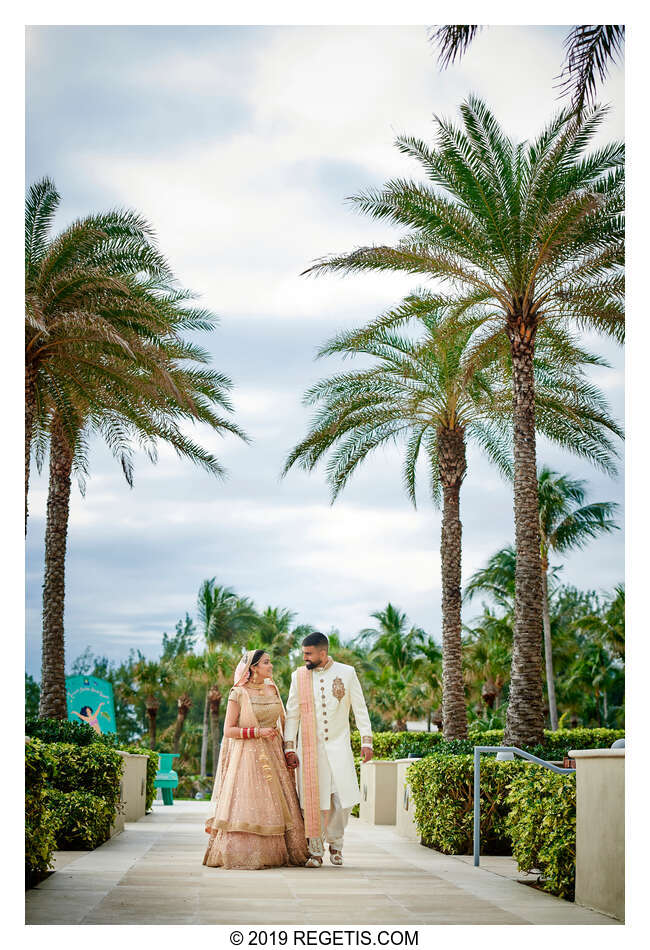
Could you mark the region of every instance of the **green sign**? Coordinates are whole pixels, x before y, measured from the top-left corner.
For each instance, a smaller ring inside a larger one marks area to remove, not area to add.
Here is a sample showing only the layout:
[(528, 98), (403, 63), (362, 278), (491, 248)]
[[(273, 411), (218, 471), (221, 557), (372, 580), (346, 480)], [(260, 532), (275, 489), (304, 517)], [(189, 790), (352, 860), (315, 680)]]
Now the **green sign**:
[(99, 733), (116, 733), (115, 713), (112, 683), (92, 676), (68, 676), (66, 680), (66, 685), (68, 720), (73, 721), (82, 721), (87, 723)]

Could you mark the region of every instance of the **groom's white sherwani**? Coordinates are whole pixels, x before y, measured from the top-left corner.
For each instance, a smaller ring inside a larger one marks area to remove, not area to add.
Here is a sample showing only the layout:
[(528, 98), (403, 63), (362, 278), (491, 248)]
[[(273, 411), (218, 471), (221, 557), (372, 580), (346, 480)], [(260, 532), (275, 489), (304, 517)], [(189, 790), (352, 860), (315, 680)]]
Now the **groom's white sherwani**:
[[(372, 735), (369, 715), (360, 684), (354, 667), (329, 659), (325, 667), (311, 670), (316, 720), (319, 795), (321, 811), (330, 810), (331, 796), (336, 793), (342, 809), (349, 809), (361, 800), (350, 740), (350, 708), (353, 712), (356, 725), (362, 737), (362, 745), (372, 748)], [(285, 736), (285, 751), (295, 751), (302, 762), (302, 736), (298, 687), (296, 680), (298, 670), (293, 672), (286, 708)], [(302, 775), (300, 764), (297, 771), (297, 782), (301, 806), (304, 806)]]

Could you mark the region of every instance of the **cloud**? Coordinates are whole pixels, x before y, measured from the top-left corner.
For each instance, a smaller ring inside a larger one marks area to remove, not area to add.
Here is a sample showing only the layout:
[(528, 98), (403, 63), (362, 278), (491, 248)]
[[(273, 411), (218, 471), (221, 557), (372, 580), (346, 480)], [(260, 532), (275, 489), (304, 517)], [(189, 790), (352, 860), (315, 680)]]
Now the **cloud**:
[[(563, 28), (493, 28), (483, 31), (461, 64), (440, 73), (423, 27), (127, 28), (37, 27), (29, 30), (28, 101), (28, 179), (52, 174), (64, 196), (57, 227), (88, 211), (119, 205), (135, 206), (155, 224), (163, 248), (183, 284), (200, 291), (202, 303), (221, 315), (219, 328), (200, 343), (210, 350), (217, 368), (233, 377), (236, 420), (254, 438), (251, 446), (201, 429), (197, 437), (221, 458), (230, 475), (222, 483), (194, 469), (165, 446), (155, 467), (139, 456), (131, 492), (105, 446), (93, 446), (87, 497), (73, 493), (68, 544), (66, 616), (66, 655), (73, 659), (87, 644), (118, 659), (133, 645), (154, 656), (162, 637), (187, 610), (193, 614), (199, 583), (211, 575), (254, 599), (258, 606), (281, 605), (296, 611), (296, 620), (354, 635), (390, 600), (433, 634), (440, 637), (439, 515), (428, 503), (424, 478), (417, 512), (402, 491), (399, 448), (382, 451), (360, 468), (340, 499), (331, 507), (323, 470), (278, 478), (287, 452), (304, 433), (312, 411), (301, 405), (301, 395), (316, 380), (349, 364), (333, 358), (314, 362), (316, 348), (343, 326), (359, 325), (394, 304), (418, 282), (399, 275), (299, 277), (314, 258), (369, 243), (395, 240), (396, 229), (356, 214), (344, 198), (393, 176), (419, 175), (419, 168), (398, 153), (392, 142), (400, 132), (431, 138), (433, 113), (454, 117), (468, 91), (479, 91), (513, 135), (533, 135), (555, 110), (552, 85), (562, 58)], [(513, 536), (513, 493), (474, 450), (462, 492), (464, 579)], [(33, 474), (27, 556), (27, 658), (29, 671), (38, 675), (46, 477)], [(621, 531), (564, 560), (566, 580), (579, 585), (604, 589), (623, 579), (623, 537)], [(608, 480), (586, 464), (542, 445), (539, 459), (588, 481), (590, 499), (622, 500), (622, 480)], [(623, 413), (622, 358), (614, 346), (595, 338), (589, 343), (610, 358), (613, 369), (593, 371), (620, 417)], [(616, 104), (600, 136), (622, 135), (622, 72), (615, 69), (605, 91)]]

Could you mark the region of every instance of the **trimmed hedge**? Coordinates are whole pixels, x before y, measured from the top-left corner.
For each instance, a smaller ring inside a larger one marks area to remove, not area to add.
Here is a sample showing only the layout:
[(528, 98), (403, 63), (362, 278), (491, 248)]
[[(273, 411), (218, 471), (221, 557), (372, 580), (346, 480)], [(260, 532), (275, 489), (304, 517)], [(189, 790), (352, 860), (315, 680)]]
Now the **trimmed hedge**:
[(51, 814), (56, 837), (57, 850), (92, 850), (107, 840), (110, 834), (110, 829), (117, 811), (113, 804), (102, 797), (83, 790), (64, 791), (50, 787), (45, 793), (47, 806)]
[(48, 810), (46, 796), (46, 782), (51, 774), (52, 766), (48, 756), (48, 746), (37, 738), (31, 738), (26, 742), (25, 751), (25, 870), (26, 886), (30, 885), (34, 876), (48, 871), (53, 866), (53, 854), (56, 849), (56, 842), (51, 814)]
[(576, 791), (575, 774), (563, 775), (551, 772), (539, 766), (530, 764), (520, 773), (512, 777), (511, 788), (506, 801), (508, 809), (506, 820), (506, 831), (512, 842), (512, 852), (520, 870), (527, 872), (537, 868), (541, 872), (540, 884), (544, 889), (560, 897), (573, 900), (575, 890), (576, 816)]
[(73, 743), (80, 746), (87, 746), (97, 740), (98, 735), (92, 727), (84, 722), (76, 722), (51, 718), (34, 718), (26, 718), (25, 727), (25, 735), (32, 737), (36, 737), (47, 743), (54, 743), (58, 742)]
[[(593, 728), (577, 728), (552, 731), (544, 730), (544, 744), (533, 746), (524, 746), (525, 750), (544, 758), (561, 759), (572, 749), (610, 748), (614, 741), (625, 736), (625, 730), (619, 729)], [(489, 730), (481, 732), (469, 727), (468, 734), (472, 745), (497, 745), (503, 742), (503, 730)]]
[(120, 800), (120, 782), (123, 772), (123, 760), (117, 751), (95, 742), (89, 746), (80, 746), (69, 743), (51, 743), (48, 748), (54, 771), (49, 785), (59, 791), (69, 793), (81, 790), (89, 792), (102, 799), (113, 808), (113, 814)]
[[(420, 832), (422, 843), (446, 854), (471, 854), (473, 845), (473, 757), (468, 755), (437, 755), (426, 756), (408, 768), (407, 775), (415, 806), (415, 820)], [(510, 840), (506, 831), (507, 801), (510, 781), (526, 767), (520, 760), (501, 762), (486, 757), (481, 764), (481, 852), (485, 854), (510, 854)]]
[[(503, 730), (492, 730), (480, 731), (469, 726), (467, 739), (445, 740), (441, 732), (374, 732), (373, 740), (375, 758), (382, 759), (408, 758), (409, 753), (420, 757), (433, 754), (471, 754), (475, 745), (500, 745), (503, 740)], [(524, 750), (543, 758), (563, 759), (570, 749), (609, 748), (615, 740), (625, 736), (624, 730), (614, 729), (594, 729), (579, 728), (554, 731), (545, 730), (543, 744), (524, 746)], [(354, 755), (360, 756), (360, 735), (356, 730), (351, 733), (351, 742)]]

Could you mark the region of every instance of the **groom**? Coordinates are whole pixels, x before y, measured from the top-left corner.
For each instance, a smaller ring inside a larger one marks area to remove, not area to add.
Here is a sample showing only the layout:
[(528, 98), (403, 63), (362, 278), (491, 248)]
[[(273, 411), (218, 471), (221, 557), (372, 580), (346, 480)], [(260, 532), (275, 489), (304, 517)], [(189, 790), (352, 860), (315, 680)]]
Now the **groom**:
[(285, 754), (288, 768), (298, 768), (298, 789), (308, 843), (309, 857), (306, 866), (317, 867), (322, 864), (325, 839), (329, 845), (331, 864), (343, 865), (342, 853), (344, 832), (352, 807), (361, 800), (350, 740), (349, 714), (352, 707), (356, 724), (362, 738), (361, 751), (364, 763), (370, 761), (373, 755), (370, 719), (359, 681), (354, 667), (334, 661), (328, 654), (329, 640), (323, 633), (311, 633), (302, 642), (304, 666), (293, 672), (286, 708), (285, 737)]

